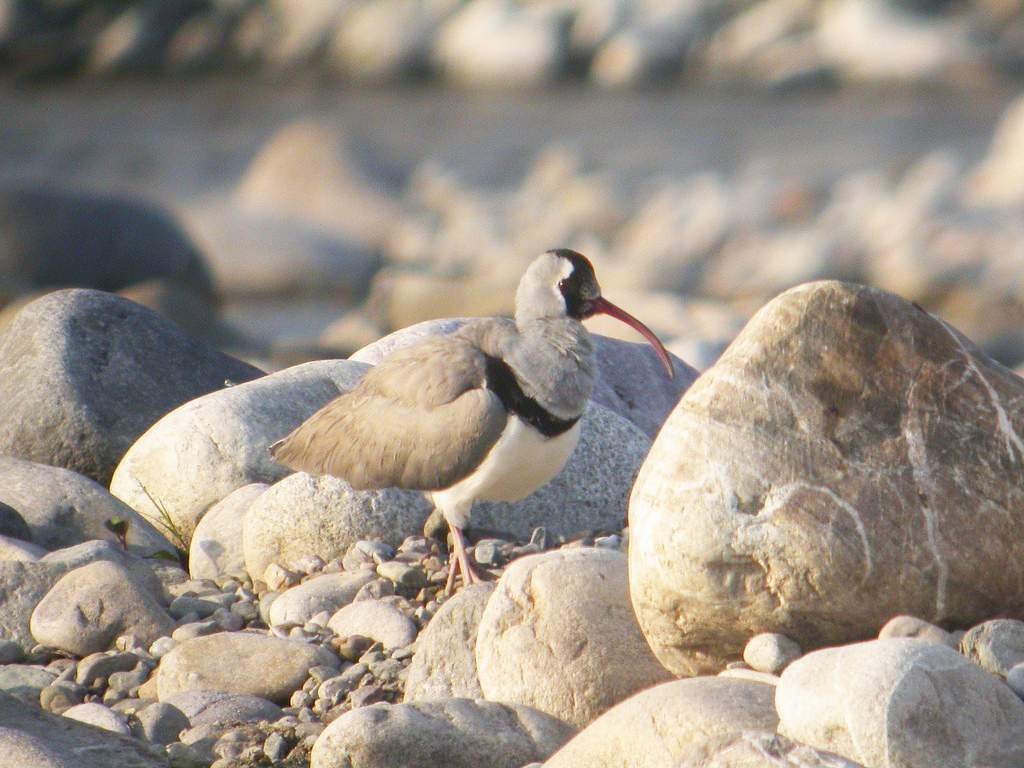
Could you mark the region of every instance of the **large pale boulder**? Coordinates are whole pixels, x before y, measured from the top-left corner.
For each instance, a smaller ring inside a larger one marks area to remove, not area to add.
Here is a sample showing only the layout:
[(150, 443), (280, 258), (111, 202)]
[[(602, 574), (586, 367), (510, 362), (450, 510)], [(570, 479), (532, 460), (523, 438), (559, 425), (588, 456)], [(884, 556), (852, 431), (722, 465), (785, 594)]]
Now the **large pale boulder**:
[(0, 638), (15, 642), (27, 653), (37, 643), (30, 630), (30, 622), (32, 614), (38, 604), (61, 577), (68, 572), (69, 567), (62, 563), (54, 563), (23, 561), (2, 561), (0, 565)]
[(338, 666), (337, 656), (317, 646), (250, 632), (224, 632), (188, 640), (178, 645), (162, 658), (157, 673), (158, 698), (163, 701), (176, 694), (190, 690), (210, 690), (255, 696), (279, 703), (286, 703), (293, 692), (302, 686), (311, 667), (321, 665)]
[(478, 768), (517, 768), (533, 761), (543, 760), (572, 736), (573, 727), (526, 706), (509, 706), (483, 701), (457, 698), (401, 705), (377, 704), (352, 710), (333, 721), (318, 738), (311, 753), (311, 768)]
[(6, 406), (0, 433), (0, 453), (75, 470), (105, 485), (128, 447), (151, 425), (180, 404), (224, 387), (226, 381), (243, 382), (261, 375), (261, 371), (187, 336), (177, 325), (127, 299), (96, 290), (72, 289), (50, 292), (21, 309), (0, 337), (0, 399)]
[(187, 541), (205, 511), (235, 490), (251, 483), (274, 483), (291, 472), (271, 459), (268, 448), (332, 398), (354, 386), (367, 367), (350, 361), (314, 361), (194, 399), (164, 416), (132, 445), (116, 469), (110, 486), (113, 494), (150, 519), (161, 520), (165, 512)]
[(93, 480), (70, 470), (0, 455), (0, 500), (14, 508), (27, 523), (34, 543), (50, 551), (96, 539), (120, 543), (117, 537), (105, 523), (118, 518), (127, 523), (126, 543), (130, 552), (144, 556), (160, 551), (171, 552), (174, 548), (154, 525)]
[(740, 654), (747, 638), (762, 632), (780, 632), (806, 649), (872, 637), (895, 614), (910, 614), (937, 623), (966, 626), (993, 614), (1024, 612), (1024, 550), (1016, 533), (1024, 503), (1024, 411), (1014, 405), (1024, 400), (1024, 381), (983, 355), (957, 331), (909, 302), (879, 290), (834, 281), (792, 288), (759, 311), (721, 359), (695, 383), (666, 422), (637, 479), (630, 503), (630, 589), (639, 622), (658, 658), (678, 675), (716, 669)]
[(680, 766), (704, 766), (703, 761), (744, 732), (774, 731), (778, 721), (773, 704), (775, 689), (762, 683), (719, 677), (703, 677), (665, 683), (638, 693), (603, 714), (567, 744), (545, 764), (546, 768), (629, 768), (642, 765), (646, 768), (676, 768)]
[(476, 646), (476, 662), (482, 691), (488, 700), (527, 705), (582, 728), (606, 710), (636, 692), (671, 678), (671, 674), (656, 661), (639, 630), (628, 597), (625, 556), (620, 552), (592, 547), (556, 551), (522, 558), (511, 564), (502, 576), (481, 617)]
[(1008, 766), (1024, 764), (1024, 703), (1003, 683), (946, 646), (915, 639), (892, 639), (872, 641), (814, 652), (793, 663), (783, 674), (777, 689), (776, 704), (780, 720), (780, 732), (799, 741), (834, 752), (868, 766), (970, 768), (983, 765)]

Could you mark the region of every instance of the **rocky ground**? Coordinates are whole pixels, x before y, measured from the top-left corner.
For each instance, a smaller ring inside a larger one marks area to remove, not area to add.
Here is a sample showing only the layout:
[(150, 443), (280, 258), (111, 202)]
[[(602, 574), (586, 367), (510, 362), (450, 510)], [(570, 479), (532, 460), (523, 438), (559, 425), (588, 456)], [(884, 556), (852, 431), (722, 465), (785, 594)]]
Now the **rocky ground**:
[(213, 70), (255, 70), (279, 76), (305, 70), (366, 82), (435, 78), (463, 86), (492, 88), (536, 86), (567, 78), (585, 80), (604, 87), (626, 87), (685, 78), (752, 82), (777, 88), (820, 86), (838, 82), (955, 83), (974, 87), (980, 82), (1020, 78), (1024, 14), (1018, 2), (993, 0), (952, 3), (941, 0), (761, 0), (754, 2), (667, 0), (568, 0), (552, 4), (507, 0), (383, 0), (327, 3), (310, 0), (143, 0), (113, 4), (4, 0), (0, 5), (0, 65), (26, 78), (158, 72), (181, 75)]

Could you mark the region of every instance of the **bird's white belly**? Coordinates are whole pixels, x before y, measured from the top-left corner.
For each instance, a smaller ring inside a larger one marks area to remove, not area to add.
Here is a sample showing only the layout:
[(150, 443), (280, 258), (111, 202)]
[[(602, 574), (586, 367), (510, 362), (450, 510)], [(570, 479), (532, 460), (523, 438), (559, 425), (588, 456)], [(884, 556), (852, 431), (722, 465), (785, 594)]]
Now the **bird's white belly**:
[(453, 525), (465, 527), (473, 501), (513, 501), (523, 498), (549, 482), (561, 471), (579, 440), (580, 421), (558, 436), (548, 438), (515, 416), (511, 415), (501, 436), (481, 463), (470, 475), (447, 489), (432, 492), (433, 501)]

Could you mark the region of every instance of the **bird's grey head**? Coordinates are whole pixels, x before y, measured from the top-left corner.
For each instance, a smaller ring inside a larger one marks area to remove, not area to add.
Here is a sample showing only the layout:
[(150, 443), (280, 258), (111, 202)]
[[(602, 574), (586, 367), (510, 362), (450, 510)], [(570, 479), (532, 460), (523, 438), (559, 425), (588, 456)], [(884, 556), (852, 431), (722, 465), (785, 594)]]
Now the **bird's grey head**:
[(516, 317), (519, 322), (537, 319), (569, 317), (581, 321), (596, 312), (595, 301), (601, 297), (601, 291), (592, 266), (587, 258), (575, 251), (567, 249), (556, 249), (545, 252), (531, 263), (519, 284), (516, 296)]

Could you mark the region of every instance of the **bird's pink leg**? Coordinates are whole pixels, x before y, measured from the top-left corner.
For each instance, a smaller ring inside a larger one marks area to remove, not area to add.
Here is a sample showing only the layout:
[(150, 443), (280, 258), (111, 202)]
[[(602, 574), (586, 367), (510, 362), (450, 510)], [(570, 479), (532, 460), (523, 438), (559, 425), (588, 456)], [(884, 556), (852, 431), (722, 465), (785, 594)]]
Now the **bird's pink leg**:
[(445, 594), (451, 594), (454, 585), (456, 565), (462, 575), (464, 585), (470, 585), (482, 582), (482, 578), (472, 565), (466, 551), (466, 543), (461, 529), (451, 524), (450, 529), (452, 533), (454, 544), (454, 552), (451, 556), (449, 574), (446, 585)]

